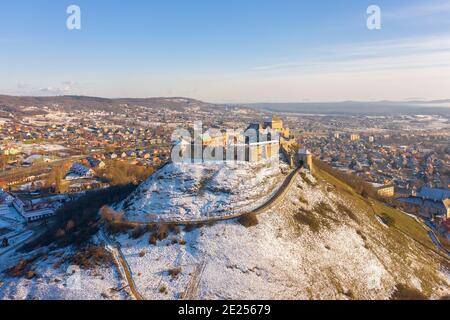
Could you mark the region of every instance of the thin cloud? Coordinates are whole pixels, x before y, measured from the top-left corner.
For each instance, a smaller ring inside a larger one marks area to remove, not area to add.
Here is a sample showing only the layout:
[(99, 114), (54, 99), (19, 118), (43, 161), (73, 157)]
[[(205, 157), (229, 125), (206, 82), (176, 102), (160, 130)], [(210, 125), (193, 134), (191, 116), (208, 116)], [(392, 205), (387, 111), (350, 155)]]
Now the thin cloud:
[(18, 83), (17, 86), (18, 89), (28, 89), (32, 87), (30, 84), (22, 83)]
[(450, 35), (444, 35), (440, 36), (423, 38), (414, 38), (398, 40), (381, 41), (368, 43), (357, 43), (331, 47), (320, 47), (308, 50), (308, 54), (294, 61), (290, 61), (254, 67), (252, 71), (260, 72), (279, 71), (317, 70), (326, 69), (330, 71), (343, 67), (350, 69), (356, 69), (363, 67), (365, 70), (370, 69), (403, 68), (430, 67), (442, 65), (448, 65), (450, 62)]
[(64, 81), (60, 83), (65, 86), (69, 86), (72, 87), (76, 85), (77, 83), (73, 81)]
[(422, 17), (438, 15), (448, 15), (450, 12), (450, 1), (439, 1), (435, 2), (431, 1), (427, 1), (427, 3), (420, 4), (410, 5), (399, 7), (393, 10), (383, 12), (383, 17), (389, 19), (406, 19), (418, 17)]
[(73, 92), (75, 88), (77, 85), (77, 83), (73, 81), (64, 81), (60, 83), (62, 84), (61, 85), (55, 86), (50, 86), (41, 88), (38, 90), (41, 94), (58, 95), (65, 95)]

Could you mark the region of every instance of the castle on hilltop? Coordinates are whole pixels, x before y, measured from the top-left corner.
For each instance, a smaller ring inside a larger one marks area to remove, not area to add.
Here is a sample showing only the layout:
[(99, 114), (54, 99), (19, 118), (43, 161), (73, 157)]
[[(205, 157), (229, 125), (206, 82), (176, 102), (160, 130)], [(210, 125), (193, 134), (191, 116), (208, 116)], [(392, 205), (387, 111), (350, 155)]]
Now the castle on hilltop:
[(283, 127), (283, 122), (278, 116), (274, 116), (261, 123), (251, 123), (244, 132), (236, 130), (223, 130), (213, 129), (203, 132), (202, 128), (194, 127), (194, 135), (190, 137), (184, 137), (175, 141), (172, 158), (177, 158), (184, 162), (192, 162), (196, 163), (208, 161), (219, 161), (230, 160), (252, 162), (258, 162), (267, 159), (278, 159), (280, 152), (286, 144), (290, 143), (293, 139), (290, 135), (290, 129)]

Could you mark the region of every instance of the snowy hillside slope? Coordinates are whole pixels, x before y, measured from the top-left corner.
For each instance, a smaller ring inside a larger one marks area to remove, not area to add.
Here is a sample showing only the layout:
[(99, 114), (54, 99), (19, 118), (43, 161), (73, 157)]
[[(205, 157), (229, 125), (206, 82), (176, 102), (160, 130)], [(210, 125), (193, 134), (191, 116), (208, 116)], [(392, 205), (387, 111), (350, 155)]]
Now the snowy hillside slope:
[[(258, 224), (251, 226), (238, 219), (197, 226), (148, 226), (140, 232), (135, 229), (112, 235), (131, 272), (132, 278), (139, 295), (146, 299), (388, 299), (398, 294), (402, 287), (429, 298), (438, 299), (450, 295), (449, 258), (437, 249), (423, 228), (417, 221), (398, 211), (387, 207), (380, 203), (362, 198), (346, 185), (323, 172), (318, 171), (314, 177), (305, 172), (298, 176), (280, 203), (257, 216)], [(30, 269), (37, 273), (33, 278), (13, 278), (6, 273), (0, 274), (0, 299), (132, 299), (126, 289), (118, 291), (113, 289), (126, 288), (127, 283), (114, 263), (96, 265), (93, 269), (81, 270), (80, 275), (82, 290), (66, 286), (69, 279), (67, 258), (77, 253), (73, 247), (63, 251), (49, 252), (32, 263)], [(233, 168), (219, 167), (222, 175), (233, 178)], [(165, 178), (163, 174), (157, 185), (170, 186), (172, 176)], [(107, 245), (100, 233), (93, 241), (98, 246)], [(147, 182), (140, 190), (150, 188)], [(204, 200), (204, 205), (217, 199)], [(138, 202), (145, 207), (145, 199)], [(176, 179), (185, 180), (180, 174)]]
[[(197, 299), (389, 299), (399, 286), (413, 289), (430, 298), (439, 298), (450, 294), (449, 261), (443, 256), (433, 251), (432, 242), (421, 243), (391, 226), (380, 223), (369, 204), (329, 177), (319, 176), (318, 180), (308, 175), (303, 175), (289, 192), (282, 204), (258, 216), (258, 225), (247, 228), (235, 221), (222, 222), (197, 228), (180, 229), (174, 228), (167, 238), (153, 245), (148, 243), (152, 235), (152, 230), (136, 241), (125, 235), (118, 236), (123, 252), (133, 273), (135, 282), (140, 293), (145, 299), (179, 299), (183, 297)], [(404, 222), (399, 220), (398, 227), (403, 227)], [(411, 218), (407, 223), (416, 224)]]
[(11, 271), (5, 270), (0, 274), (0, 300), (126, 300), (130, 299), (129, 294), (124, 290), (120, 291), (115, 289), (124, 287), (127, 284), (119, 277), (119, 272), (112, 263), (97, 265), (91, 268), (83, 268), (70, 261), (71, 257), (78, 252), (76, 248), (67, 248), (60, 250), (53, 251), (43, 254), (41, 249), (28, 253), (16, 253), (8, 267), (17, 269), (21, 262), (19, 261), (34, 260), (33, 262), (29, 262), (25, 270), (31, 270), (22, 275), (12, 276)]
[(279, 188), (289, 171), (288, 166), (282, 162), (268, 160), (264, 162), (254, 163), (246, 162), (230, 163), (179, 164), (173, 163), (167, 165), (153, 175), (137, 189), (134, 193), (114, 209), (124, 211), (127, 219), (134, 221), (144, 221), (184, 219), (196, 219), (211, 216), (229, 215), (236, 212), (252, 210), (266, 202)]

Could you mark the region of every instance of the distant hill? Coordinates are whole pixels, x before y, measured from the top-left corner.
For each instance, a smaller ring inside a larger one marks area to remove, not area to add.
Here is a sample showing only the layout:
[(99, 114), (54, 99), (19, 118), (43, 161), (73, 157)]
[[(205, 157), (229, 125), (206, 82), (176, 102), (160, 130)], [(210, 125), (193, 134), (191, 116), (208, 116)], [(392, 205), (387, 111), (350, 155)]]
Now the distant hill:
[(428, 115), (432, 114), (443, 115), (450, 115), (450, 100), (437, 100), (435, 101), (422, 101), (400, 102), (385, 101), (375, 102), (360, 102), (348, 101), (344, 102), (322, 103), (259, 103), (245, 105), (249, 107), (274, 112), (302, 113), (315, 114), (355, 114), (384, 115), (407, 114), (414, 115), (421, 114)]
[[(94, 110), (119, 112), (125, 107), (142, 107), (159, 109), (163, 107), (175, 110), (183, 111), (190, 107), (208, 108), (213, 107), (226, 107), (222, 105), (204, 102), (195, 99), (179, 97), (128, 98), (121, 98), (113, 99), (97, 97), (79, 96), (58, 96), (36, 97), (0, 95), (0, 116), (4, 113), (28, 114), (45, 113), (43, 107), (67, 111), (74, 110)], [(446, 100), (396, 102), (392, 101), (364, 102), (347, 101), (343, 102), (316, 103), (312, 102), (294, 103), (261, 103), (233, 105), (234, 106), (242, 106), (272, 112), (319, 114), (378, 115), (393, 115), (404, 114), (415, 115), (419, 114), (428, 115), (439, 115), (450, 116), (450, 99)]]
[(195, 106), (202, 107), (209, 107), (214, 105), (193, 99), (176, 97), (170, 98), (157, 97), (153, 98), (124, 98), (112, 99), (95, 97), (79, 96), (63, 96), (41, 97), (25, 97), (0, 95), (0, 111), (9, 112), (27, 113), (36, 112), (40, 110), (23, 110), (32, 107), (39, 109), (45, 107), (49, 107), (53, 109), (72, 110), (90, 110), (113, 111), (118, 111), (122, 110), (124, 106), (140, 106), (150, 108), (159, 108), (164, 107), (176, 110), (184, 110), (184, 108)]

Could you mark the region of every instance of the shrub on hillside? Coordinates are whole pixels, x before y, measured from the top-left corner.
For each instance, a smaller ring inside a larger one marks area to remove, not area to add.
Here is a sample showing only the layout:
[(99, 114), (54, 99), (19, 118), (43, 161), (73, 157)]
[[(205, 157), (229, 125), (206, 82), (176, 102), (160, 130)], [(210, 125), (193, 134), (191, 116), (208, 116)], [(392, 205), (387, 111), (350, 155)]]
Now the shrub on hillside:
[(238, 219), (238, 222), (245, 227), (248, 228), (258, 225), (259, 222), (258, 221), (257, 215), (254, 213), (249, 213), (242, 216)]
[(319, 169), (324, 171), (345, 183), (351, 187), (355, 192), (359, 194), (365, 198), (369, 198), (380, 200), (385, 200), (380, 198), (377, 191), (371, 184), (367, 182), (362, 178), (356, 175), (338, 170), (333, 168), (326, 163), (315, 158), (314, 159), (314, 165)]
[(107, 232), (114, 235), (122, 234), (126, 234), (127, 233), (132, 229), (134, 228), (133, 225), (130, 224), (125, 222), (114, 222), (112, 223), (105, 223), (105, 227)]
[[(40, 258), (44, 257), (44, 254), (40, 253), (39, 253), (28, 259), (23, 259), (19, 261), (16, 265), (6, 271), (6, 274), (11, 277), (25, 277), (28, 279), (34, 278), (36, 275), (34, 271), (32, 269), (34, 262), (38, 260)], [(32, 273), (33, 275), (31, 278), (29, 277)]]
[(13, 277), (21, 277), (25, 275), (27, 271), (28, 270), (29, 270), (31, 262), (28, 260), (21, 260), (14, 266), (7, 271), (8, 276)]
[(123, 212), (118, 212), (109, 207), (105, 205), (100, 210), (100, 214), (105, 227), (107, 232), (114, 235), (127, 233), (131, 229), (135, 229), (132, 225), (123, 220), (124, 214)]
[(184, 227), (184, 231), (186, 232), (190, 232), (203, 227), (203, 225), (201, 224), (189, 224)]
[(37, 275), (35, 271), (31, 270), (27, 272), (26, 271), (25, 278), (29, 280), (30, 280), (36, 277)]
[(181, 267), (179, 267), (177, 268), (170, 269), (169, 268), (168, 273), (172, 278), (176, 278), (181, 272), (182, 271)]
[(181, 231), (179, 226), (175, 225), (170, 225), (169, 227), (169, 231), (174, 234), (176, 235), (180, 233), (180, 231)]
[(167, 287), (163, 285), (163, 287), (162, 285), (159, 289), (159, 292), (163, 294), (168, 294)]
[(104, 247), (91, 245), (84, 249), (80, 250), (76, 253), (69, 259), (71, 264), (79, 266), (84, 269), (91, 269), (97, 266), (105, 265), (109, 265), (113, 262), (113, 258), (110, 252), (105, 249)]
[(395, 225), (395, 220), (394, 218), (389, 216), (385, 214), (380, 217), (380, 218), (384, 224), (385, 224), (390, 227)]
[(155, 232), (151, 234), (149, 238), (149, 244), (153, 245), (157, 245), (157, 239), (158, 241), (157, 233)]
[(142, 237), (147, 231), (147, 228), (144, 226), (138, 226), (134, 228), (131, 233), (130, 236), (132, 239), (138, 239)]
[(121, 222), (123, 221), (124, 213), (122, 212), (118, 212), (109, 207), (110, 206), (104, 205), (100, 210), (100, 214), (102, 218), (104, 221), (109, 223), (116, 222)]
[(340, 203), (337, 203), (337, 209), (339, 213), (343, 213), (347, 215), (348, 217), (357, 222), (358, 221), (358, 217), (353, 213), (353, 211), (346, 206)]
[(160, 241), (164, 240), (168, 237), (169, 233), (169, 227), (166, 225), (160, 224), (158, 227), (157, 236)]
[(403, 284), (397, 284), (395, 288), (394, 292), (391, 297), (391, 300), (428, 300), (428, 298), (418, 290), (407, 286)]
[(328, 204), (324, 202), (320, 202), (319, 204), (314, 207), (314, 210), (319, 214), (323, 216), (327, 216), (329, 213), (333, 213), (334, 211), (334, 209)]
[(305, 198), (301, 197), (299, 199), (300, 202), (306, 205), (310, 204), (309, 203)]
[(315, 217), (314, 213), (305, 211), (303, 210), (299, 210), (294, 216), (294, 220), (299, 223), (307, 226), (314, 232), (318, 232), (320, 229), (320, 223), (319, 218)]

